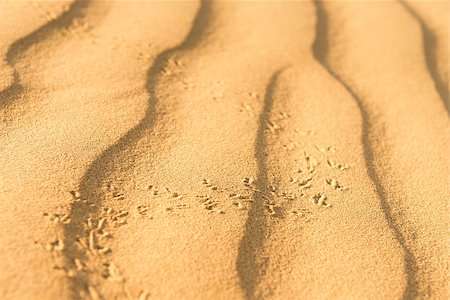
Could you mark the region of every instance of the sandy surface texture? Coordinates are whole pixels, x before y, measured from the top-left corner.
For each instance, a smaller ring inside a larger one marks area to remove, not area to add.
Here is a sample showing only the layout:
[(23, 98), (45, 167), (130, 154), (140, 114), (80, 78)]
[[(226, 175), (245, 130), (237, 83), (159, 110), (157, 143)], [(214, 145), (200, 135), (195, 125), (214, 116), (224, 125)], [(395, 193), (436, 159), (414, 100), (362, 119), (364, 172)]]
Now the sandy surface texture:
[(449, 50), (449, 1), (211, 1), (4, 1), (0, 1), (0, 299), (431, 299), (449, 299), (449, 256), (450, 142), (448, 62)]

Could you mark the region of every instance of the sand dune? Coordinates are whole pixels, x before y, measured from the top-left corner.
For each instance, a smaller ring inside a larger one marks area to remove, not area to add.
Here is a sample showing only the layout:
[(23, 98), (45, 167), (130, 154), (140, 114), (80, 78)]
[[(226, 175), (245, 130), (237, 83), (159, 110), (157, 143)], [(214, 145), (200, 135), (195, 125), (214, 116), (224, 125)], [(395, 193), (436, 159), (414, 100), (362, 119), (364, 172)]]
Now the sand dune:
[(448, 299), (448, 200), (449, 196), (448, 43), (448, 2), (289, 1), (113, 2), (83, 0), (71, 2), (1, 2), (0, 23), (2, 27), (0, 77), (0, 159), (3, 167), (0, 172), (0, 297), (4, 299), (362, 299)]

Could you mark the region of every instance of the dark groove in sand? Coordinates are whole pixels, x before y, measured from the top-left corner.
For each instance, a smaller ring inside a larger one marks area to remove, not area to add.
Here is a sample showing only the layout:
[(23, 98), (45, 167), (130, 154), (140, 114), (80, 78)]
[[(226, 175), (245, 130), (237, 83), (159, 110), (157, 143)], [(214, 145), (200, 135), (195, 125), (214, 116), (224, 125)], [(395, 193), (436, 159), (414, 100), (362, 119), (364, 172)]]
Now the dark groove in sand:
[(400, 0), (401, 4), (407, 11), (420, 25), (423, 37), (423, 45), (427, 68), (432, 79), (434, 83), (436, 89), (446, 109), (448, 114), (450, 114), (449, 92), (448, 88), (441, 77), (438, 71), (438, 58), (436, 54), (436, 42), (437, 38), (431, 29), (427, 25), (419, 15), (404, 1)]
[[(101, 153), (89, 167), (86, 171), (80, 183), (79, 191), (83, 199), (87, 199), (91, 203), (95, 204), (95, 207), (91, 207), (81, 202), (74, 202), (70, 208), (70, 215), (71, 223), (64, 227), (64, 242), (67, 248), (64, 254), (66, 262), (69, 266), (73, 264), (73, 259), (77, 258), (84, 262), (87, 259), (84, 252), (80, 251), (74, 246), (77, 237), (85, 237), (83, 225), (89, 216), (95, 216), (99, 211), (101, 204), (103, 179), (114, 166), (114, 158), (119, 156), (139, 141), (146, 132), (154, 126), (157, 113), (155, 109), (159, 100), (156, 94), (156, 90), (161, 72), (168, 63), (168, 59), (177, 52), (189, 50), (196, 47), (204, 37), (208, 25), (211, 21), (211, 2), (207, 0), (202, 0), (201, 5), (193, 22), (189, 33), (182, 43), (175, 47), (167, 49), (159, 54), (150, 68), (147, 73), (146, 89), (149, 96), (148, 104), (144, 117), (136, 126), (132, 128), (113, 145)], [(70, 279), (70, 284), (73, 290), (73, 298), (80, 297), (77, 293), (80, 290), (87, 290), (89, 283), (89, 277), (85, 275), (80, 275)]]
[(392, 211), (384, 189), (381, 183), (376, 170), (374, 162), (374, 152), (369, 136), (370, 131), (372, 130), (371, 117), (366, 108), (362, 99), (357, 96), (346, 82), (340, 78), (334, 70), (328, 65), (326, 57), (329, 47), (327, 37), (328, 23), (326, 13), (322, 5), (321, 1), (314, 0), (316, 7), (317, 18), (316, 33), (316, 39), (313, 45), (313, 52), (316, 59), (328, 72), (335, 80), (341, 84), (354, 99), (360, 111), (362, 119), (362, 131), (361, 142), (363, 146), (364, 155), (367, 173), (374, 185), (379, 198), (382, 209), (389, 227), (402, 249), (404, 258), (404, 268), (406, 276), (407, 285), (403, 294), (403, 299), (411, 299), (417, 297), (417, 280), (416, 276), (417, 270), (416, 261), (414, 255), (408, 246), (399, 226), (392, 215)]
[[(253, 202), (250, 206), (243, 236), (240, 242), (238, 251), (237, 266), (241, 286), (245, 293), (247, 299), (257, 298), (255, 291), (267, 267), (267, 262), (258, 261), (258, 255), (261, 251), (266, 237), (267, 229), (267, 215), (264, 203), (265, 200), (260, 193), (254, 193)], [(262, 111), (259, 117), (259, 123), (257, 135), (255, 143), (255, 156), (258, 167), (258, 178), (256, 184), (256, 189), (269, 196), (268, 187), (268, 182), (266, 160), (266, 141), (265, 134), (269, 115), (273, 105), (273, 95), (279, 75), (283, 71), (281, 70), (273, 74), (266, 89)]]
[(89, 5), (89, 0), (77, 0), (72, 3), (68, 9), (55, 19), (46, 23), (36, 30), (24, 37), (14, 42), (9, 48), (6, 55), (6, 61), (13, 70), (13, 81), (10, 86), (0, 92), (0, 110), (9, 105), (25, 90), (21, 83), (20, 75), (16, 69), (15, 64), (18, 57), (25, 52), (32, 46), (46, 39), (54, 33), (54, 32), (69, 28), (74, 22), (77, 19), (83, 18), (85, 10)]

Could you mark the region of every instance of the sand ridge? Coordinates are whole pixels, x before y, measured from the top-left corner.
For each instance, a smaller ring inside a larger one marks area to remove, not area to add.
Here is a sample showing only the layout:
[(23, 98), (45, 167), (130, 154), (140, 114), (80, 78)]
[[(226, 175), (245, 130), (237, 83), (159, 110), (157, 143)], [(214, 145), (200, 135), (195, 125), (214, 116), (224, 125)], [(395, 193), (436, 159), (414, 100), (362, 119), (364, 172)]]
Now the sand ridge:
[(203, 1), (135, 2), (78, 0), (73, 2), (1, 2), (0, 25), (7, 29), (0, 44), (3, 59), (0, 68), (0, 161), (4, 162), (0, 174), (0, 246), (0, 297), (4, 299), (151, 299), (196, 298), (250, 299), (421, 298), (444, 299), (448, 297), (447, 208), (449, 175), (448, 62), (448, 6), (447, 2), (283, 1)]

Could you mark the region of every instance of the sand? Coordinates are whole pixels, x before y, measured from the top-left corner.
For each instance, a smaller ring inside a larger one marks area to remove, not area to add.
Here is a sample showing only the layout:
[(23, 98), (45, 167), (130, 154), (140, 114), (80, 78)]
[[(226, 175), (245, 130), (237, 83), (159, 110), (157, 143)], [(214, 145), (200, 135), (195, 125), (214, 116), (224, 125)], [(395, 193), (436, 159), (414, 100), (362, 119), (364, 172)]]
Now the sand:
[(80, 1), (69, 2), (55, 1), (4, 1), (0, 3), (0, 165), (0, 299), (449, 299), (449, 228), (450, 138), (448, 69), (449, 1)]

